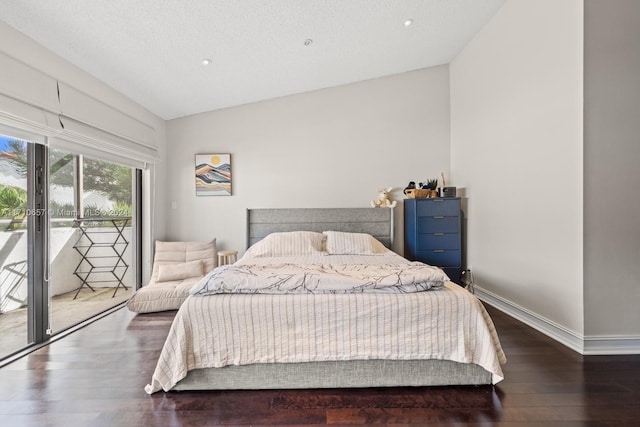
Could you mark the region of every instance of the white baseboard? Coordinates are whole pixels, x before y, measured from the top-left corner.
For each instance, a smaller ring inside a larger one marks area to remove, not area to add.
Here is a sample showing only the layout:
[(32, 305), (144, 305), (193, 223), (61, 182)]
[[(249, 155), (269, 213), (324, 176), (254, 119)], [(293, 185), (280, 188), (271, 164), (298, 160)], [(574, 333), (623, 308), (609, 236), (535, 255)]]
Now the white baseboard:
[(640, 337), (635, 336), (585, 336), (584, 341), (584, 355), (612, 355), (635, 354), (640, 354)]
[(582, 355), (609, 355), (640, 354), (640, 337), (634, 336), (583, 336), (510, 301), (480, 287), (475, 286), (475, 295), (482, 301), (494, 307), (557, 341)]
[(475, 295), (482, 301), (504, 312), (514, 318), (522, 322), (557, 341), (575, 351), (582, 354), (583, 350), (583, 338), (576, 333), (510, 301), (480, 287), (475, 286)]

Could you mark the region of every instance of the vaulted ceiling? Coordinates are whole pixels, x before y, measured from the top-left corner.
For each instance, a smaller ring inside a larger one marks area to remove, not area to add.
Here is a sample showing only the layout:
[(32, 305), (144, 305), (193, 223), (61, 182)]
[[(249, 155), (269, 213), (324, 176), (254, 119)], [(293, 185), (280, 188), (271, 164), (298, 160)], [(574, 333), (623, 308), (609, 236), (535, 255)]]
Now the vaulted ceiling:
[(139, 103), (162, 118), (167, 119), (370, 79), (448, 63), (453, 59), (497, 11), (505, 0), (90, 0), (43, 1), (39, 0), (3, 0), (1, 20)]

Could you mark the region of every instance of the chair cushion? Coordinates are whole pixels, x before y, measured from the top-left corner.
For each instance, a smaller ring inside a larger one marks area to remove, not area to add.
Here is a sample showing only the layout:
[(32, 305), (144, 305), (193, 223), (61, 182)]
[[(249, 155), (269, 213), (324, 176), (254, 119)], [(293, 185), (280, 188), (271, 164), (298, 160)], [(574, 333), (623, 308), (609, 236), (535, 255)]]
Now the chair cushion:
[(156, 241), (155, 253), (152, 274), (152, 279), (157, 279), (159, 269), (160, 265), (164, 265), (179, 264), (191, 261), (202, 260), (204, 264), (204, 272), (207, 273), (217, 266), (217, 258), (216, 239), (209, 242), (176, 242)]
[[(178, 309), (189, 294), (189, 289), (207, 273), (217, 266), (217, 256), (216, 239), (209, 242), (176, 242), (156, 241), (153, 269), (151, 278), (148, 284), (135, 292), (127, 303), (127, 308), (132, 311), (140, 313), (145, 313)], [(200, 275), (194, 275), (194, 267), (198, 267), (200, 261)]]
[(181, 280), (193, 277), (201, 277), (204, 275), (203, 270), (203, 264), (202, 260), (197, 260), (188, 262), (176, 264), (167, 264), (159, 266), (156, 282), (163, 282)]

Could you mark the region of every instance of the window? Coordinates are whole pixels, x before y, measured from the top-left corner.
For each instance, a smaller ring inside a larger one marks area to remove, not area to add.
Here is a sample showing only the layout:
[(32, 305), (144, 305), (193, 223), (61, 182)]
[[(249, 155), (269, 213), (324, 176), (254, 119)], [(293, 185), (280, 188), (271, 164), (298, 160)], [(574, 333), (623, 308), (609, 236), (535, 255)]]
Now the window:
[(28, 337), (28, 252), (27, 201), (27, 148), (30, 143), (19, 139), (0, 135), (0, 343), (0, 358), (19, 350), (31, 342)]
[(0, 360), (124, 302), (139, 285), (140, 241), (139, 218), (140, 170), (132, 167), (0, 134), (0, 343)]
[(50, 264), (50, 312), (52, 333), (58, 332), (127, 300), (136, 288), (135, 271), (135, 222), (132, 216), (134, 200), (135, 168), (58, 149), (51, 149), (49, 159)]

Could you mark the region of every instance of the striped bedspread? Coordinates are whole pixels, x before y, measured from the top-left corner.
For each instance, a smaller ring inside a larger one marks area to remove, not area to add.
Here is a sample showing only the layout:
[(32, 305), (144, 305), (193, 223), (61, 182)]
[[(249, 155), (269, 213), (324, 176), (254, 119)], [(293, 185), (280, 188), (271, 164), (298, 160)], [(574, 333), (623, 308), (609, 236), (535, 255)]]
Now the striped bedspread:
[(506, 360), (491, 320), (481, 303), (467, 291), (449, 281), (442, 290), (402, 294), (321, 294), (268, 295), (260, 294), (225, 294), (209, 296), (189, 296), (178, 312), (169, 333), (150, 384), (145, 389), (147, 393), (170, 389), (187, 374), (188, 370), (246, 364), (380, 359), (406, 360), (419, 359), (441, 359), (480, 365), (491, 373), (494, 384), (503, 379), (501, 366)]

